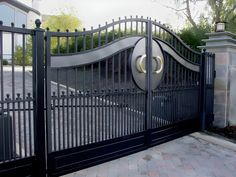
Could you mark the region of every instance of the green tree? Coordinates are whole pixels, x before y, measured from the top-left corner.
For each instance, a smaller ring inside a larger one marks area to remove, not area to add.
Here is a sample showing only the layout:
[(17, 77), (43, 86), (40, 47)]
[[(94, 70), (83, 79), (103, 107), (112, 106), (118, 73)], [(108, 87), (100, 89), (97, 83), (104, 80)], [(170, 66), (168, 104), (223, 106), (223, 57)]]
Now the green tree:
[(80, 29), (81, 27), (81, 21), (75, 16), (71, 14), (60, 13), (62, 14), (58, 15), (53, 15), (45, 16), (42, 25), (42, 26), (45, 30), (47, 27), (50, 28), (50, 31), (57, 31), (57, 29), (60, 29), (60, 31), (66, 31), (67, 29), (71, 31), (74, 31), (76, 29)]
[[(76, 29), (81, 30), (81, 22), (77, 17), (72, 14), (68, 14), (62, 13), (59, 15), (57, 15), (45, 16), (43, 21), (42, 24), (42, 28), (46, 29), (47, 28), (51, 29), (49, 30), (56, 32), (59, 28), (61, 32), (65, 32), (66, 30), (73, 31)], [(56, 48), (57, 44), (57, 40), (56, 38), (52, 38), (51, 41), (51, 48)], [(66, 41), (66, 38), (60, 38), (60, 43), (61, 45), (65, 45)]]
[[(15, 51), (14, 56), (15, 61), (14, 61), (16, 65), (32, 65), (32, 38), (28, 38), (26, 43), (24, 51), (23, 52), (23, 47), (18, 45), (18, 46), (15, 47)], [(24, 57), (23, 55), (24, 53)]]
[[(202, 45), (203, 45), (202, 39), (206, 39), (205, 33), (209, 32), (213, 30), (214, 30), (215, 24), (215, 23), (219, 21), (223, 21), (227, 22), (226, 29), (228, 31), (232, 32), (236, 32), (236, 0), (176, 0), (176, 8), (171, 8), (174, 10), (178, 13), (183, 13), (187, 20), (186, 26), (179, 32), (180, 37), (182, 38), (184, 42), (191, 46), (192, 48), (197, 49), (197, 46)], [(194, 5), (201, 1), (205, 1), (206, 3), (206, 9), (208, 9), (208, 13), (206, 17), (202, 14), (198, 14), (197, 18), (193, 18), (193, 13), (191, 10), (191, 5)]]
[(199, 50), (198, 47), (204, 45), (204, 42), (201, 40), (207, 38), (206, 33), (210, 32), (212, 28), (210, 24), (208, 23), (206, 18), (202, 17), (201, 17), (200, 21), (197, 25), (196, 23), (196, 27), (194, 27), (190, 24), (189, 24), (178, 33), (180, 34), (178, 34), (183, 41), (188, 45), (195, 50)]

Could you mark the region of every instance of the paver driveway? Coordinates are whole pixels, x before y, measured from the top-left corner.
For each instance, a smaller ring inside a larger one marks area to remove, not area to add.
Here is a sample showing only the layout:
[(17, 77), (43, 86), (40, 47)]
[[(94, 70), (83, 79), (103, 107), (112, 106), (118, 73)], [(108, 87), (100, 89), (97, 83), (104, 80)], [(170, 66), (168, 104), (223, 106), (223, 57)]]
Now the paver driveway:
[(83, 170), (70, 174), (63, 176), (66, 177), (132, 177), (236, 177), (236, 151), (230, 149), (222, 146), (218, 144), (214, 144), (202, 139), (192, 135), (189, 135), (184, 137), (171, 141), (138, 153), (115, 160)]

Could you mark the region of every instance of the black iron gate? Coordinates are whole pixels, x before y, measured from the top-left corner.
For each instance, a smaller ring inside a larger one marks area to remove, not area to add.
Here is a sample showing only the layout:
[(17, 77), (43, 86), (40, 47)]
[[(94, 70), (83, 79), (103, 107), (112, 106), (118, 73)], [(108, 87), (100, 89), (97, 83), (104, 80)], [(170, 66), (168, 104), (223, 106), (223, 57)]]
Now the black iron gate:
[[(206, 54), (197, 53), (188, 47), (170, 30), (156, 21), (140, 18), (130, 18), (112, 22), (102, 27), (80, 32), (50, 32), (46, 31), (47, 93), (48, 152), (48, 173), (53, 176), (64, 174), (144, 149), (149, 147), (200, 129), (200, 117), (204, 116), (201, 108), (203, 101), (201, 95), (206, 93), (201, 91), (205, 86), (201, 80), (206, 74), (202, 74), (201, 60)], [(213, 72), (213, 58), (208, 54), (207, 67), (212, 69), (208, 73)], [(213, 76), (209, 75), (208, 79), (213, 83)]]
[[(33, 76), (32, 89), (33, 97), (23, 92), (23, 100), (14, 96), (9, 99), (4, 99), (4, 87), (1, 85), (1, 110), (4, 116), (0, 112), (0, 120), (10, 116), (9, 121), (0, 121), (0, 126), (7, 127), (12, 137), (13, 148), (3, 145), (0, 149), (4, 154), (8, 148), (13, 155), (0, 160), (0, 174), (39, 175), (58, 176), (94, 165), (135, 152), (139, 151), (200, 129), (204, 129), (212, 123), (213, 113), (214, 55), (205, 52), (201, 53), (195, 52), (183, 43), (170, 29), (159, 23), (150, 19), (132, 17), (118, 20), (95, 29), (71, 32), (50, 32), (41, 30), (39, 20), (35, 30), (22, 29), (11, 27), (0, 26), (1, 83), (5, 82), (2, 75), (7, 75), (3, 66), (2, 47), (2, 36), (3, 32), (17, 33), (23, 35), (23, 46), (26, 44), (25, 34), (32, 36), (33, 42), (33, 63), (32, 72)], [(15, 64), (13, 59), (12, 65), (12, 83), (15, 88), (14, 70)], [(45, 68), (43, 68), (44, 54), (43, 40), (45, 42)], [(22, 135), (25, 145), (18, 144)], [(24, 46), (22, 52), (25, 61), (26, 50)], [(25, 78), (23, 74), (23, 89), (26, 87)], [(5, 131), (1, 136), (4, 142), (6, 135)], [(18, 146), (20, 153), (24, 152), (25, 156), (16, 152)], [(25, 65), (23, 61), (23, 73), (25, 72)], [(21, 136), (20, 129), (25, 130)], [(45, 98), (43, 94), (45, 84)], [(14, 89), (11, 95), (15, 95)], [(19, 122), (23, 123), (22, 128)], [(44, 97), (46, 102), (44, 107)]]

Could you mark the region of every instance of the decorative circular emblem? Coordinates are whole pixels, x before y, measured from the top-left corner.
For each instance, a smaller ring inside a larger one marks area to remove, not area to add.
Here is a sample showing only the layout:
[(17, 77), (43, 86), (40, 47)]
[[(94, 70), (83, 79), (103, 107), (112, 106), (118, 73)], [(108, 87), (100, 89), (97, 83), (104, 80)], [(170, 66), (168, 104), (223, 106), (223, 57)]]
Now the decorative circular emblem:
[[(141, 89), (145, 90), (146, 86), (146, 75), (147, 71), (146, 68), (146, 55), (145, 38), (143, 38), (137, 43), (133, 51), (133, 53), (131, 59), (131, 66), (133, 77), (136, 83)], [(161, 80), (163, 74), (164, 64), (164, 59), (162, 51), (159, 45), (156, 41), (153, 40), (152, 45), (152, 71), (151, 80), (152, 78), (152, 89), (154, 89), (157, 87)]]

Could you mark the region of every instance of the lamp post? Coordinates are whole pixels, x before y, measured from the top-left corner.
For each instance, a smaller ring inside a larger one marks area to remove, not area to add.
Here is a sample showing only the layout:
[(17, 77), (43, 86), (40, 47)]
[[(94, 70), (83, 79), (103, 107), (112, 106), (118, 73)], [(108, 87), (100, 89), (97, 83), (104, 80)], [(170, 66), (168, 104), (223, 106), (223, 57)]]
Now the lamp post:
[(225, 26), (226, 22), (224, 22), (218, 21), (220, 22), (216, 22), (215, 31), (218, 32), (224, 32), (225, 30)]

